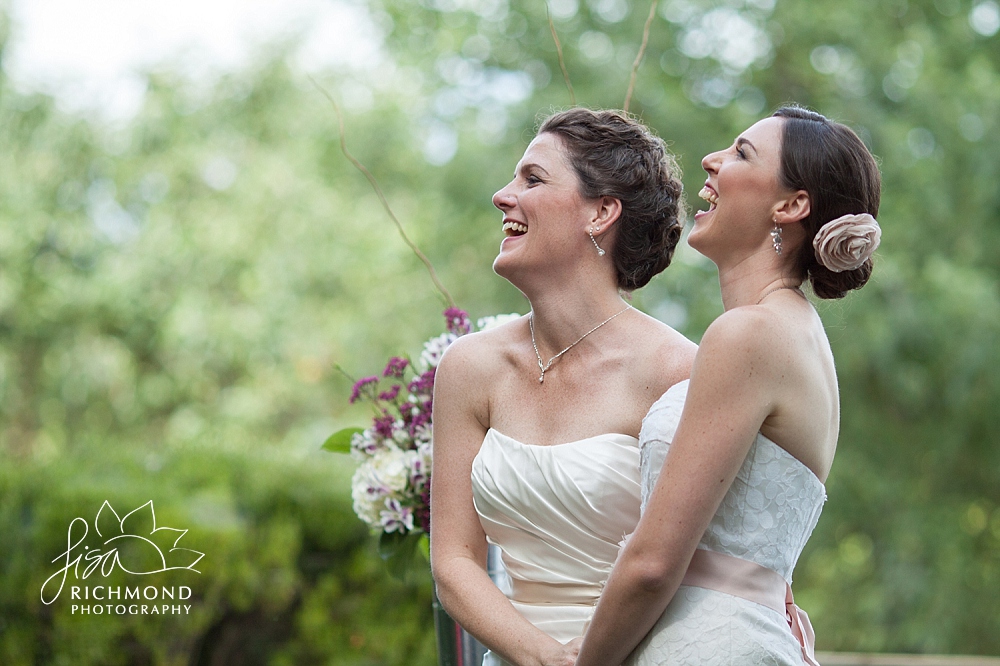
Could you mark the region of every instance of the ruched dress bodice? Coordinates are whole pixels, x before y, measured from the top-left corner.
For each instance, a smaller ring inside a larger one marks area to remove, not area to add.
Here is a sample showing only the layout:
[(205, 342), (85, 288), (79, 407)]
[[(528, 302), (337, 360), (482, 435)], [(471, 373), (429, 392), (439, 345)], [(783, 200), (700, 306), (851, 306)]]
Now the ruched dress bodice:
[[(475, 506), (489, 542), (499, 546), (509, 581), (508, 598), (527, 619), (561, 643), (582, 636), (619, 551), (623, 538), (634, 530), (640, 515), (639, 451), (636, 438), (621, 434), (604, 434), (564, 444), (545, 446), (525, 444), (490, 428), (473, 463), (471, 480)], [(484, 664), (504, 664), (496, 655), (488, 654)]]
[[(735, 479), (700, 542), (699, 548), (754, 562), (780, 574), (790, 586), (795, 563), (817, 523), (826, 498), (825, 487), (810, 469), (774, 442), (758, 433)], [(785, 617), (765, 606), (718, 591), (682, 585), (658, 622), (627, 663), (638, 666), (669, 663), (678, 665), (767, 664), (803, 664), (802, 649), (791, 634)], [(643, 510), (658, 478), (679, 423), (687, 391), (687, 380), (670, 388), (651, 408), (640, 431), (642, 496)]]

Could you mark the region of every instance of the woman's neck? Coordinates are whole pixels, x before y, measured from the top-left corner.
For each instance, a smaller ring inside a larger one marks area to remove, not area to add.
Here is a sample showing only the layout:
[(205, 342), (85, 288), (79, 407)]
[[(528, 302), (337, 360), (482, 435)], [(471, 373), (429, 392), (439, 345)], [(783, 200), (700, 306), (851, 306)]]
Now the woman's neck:
[(775, 261), (776, 257), (771, 257), (761, 253), (750, 256), (739, 262), (729, 266), (719, 268), (720, 287), (724, 309), (727, 311), (737, 307), (759, 304), (762, 297), (771, 292), (783, 288), (798, 288), (803, 281), (800, 277), (790, 274), (788, 268)]
[(614, 285), (606, 285), (601, 288), (589, 288), (580, 285), (561, 289), (546, 289), (529, 295), (534, 329), (534, 341), (540, 354), (546, 359), (558, 353), (592, 329), (628, 306)]

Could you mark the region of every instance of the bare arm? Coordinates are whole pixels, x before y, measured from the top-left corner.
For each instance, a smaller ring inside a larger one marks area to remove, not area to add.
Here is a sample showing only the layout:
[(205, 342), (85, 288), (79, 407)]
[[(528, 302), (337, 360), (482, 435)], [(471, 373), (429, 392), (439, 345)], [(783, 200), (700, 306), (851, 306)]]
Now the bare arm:
[(485, 645), (508, 661), (521, 666), (570, 666), (574, 655), (562, 645), (537, 628), (520, 615), (486, 573), (487, 541), (473, 502), (471, 479), (472, 464), (485, 436), (489, 419), (488, 395), (483, 390), (489, 383), (482, 378), (482, 353), (476, 351), (476, 340), (464, 337), (451, 346), (440, 363), (435, 378), (433, 417), (434, 430), (431, 486), (431, 564), (439, 598), (450, 615)]
[(577, 666), (604, 666), (621, 663), (650, 631), (676, 593), (702, 535), (737, 474), (760, 427), (772, 408), (767, 386), (766, 338), (760, 327), (767, 326), (756, 313), (736, 309), (721, 316), (706, 332), (695, 360), (682, 417), (659, 478), (637, 528), (618, 559), (601, 598), (581, 650)]

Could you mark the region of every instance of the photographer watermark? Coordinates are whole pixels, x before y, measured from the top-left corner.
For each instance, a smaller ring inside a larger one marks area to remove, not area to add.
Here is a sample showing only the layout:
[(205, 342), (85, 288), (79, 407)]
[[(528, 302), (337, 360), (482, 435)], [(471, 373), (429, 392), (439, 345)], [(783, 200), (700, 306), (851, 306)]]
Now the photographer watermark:
[(129, 575), (145, 576), (176, 570), (186, 570), (201, 574), (195, 567), (203, 557), (204, 553), (177, 545), (189, 530), (157, 525), (152, 500), (120, 517), (107, 499), (98, 510), (93, 525), (93, 537), (88, 521), (81, 517), (73, 518), (67, 532), (66, 550), (51, 561), (61, 566), (41, 585), (40, 596), (43, 604), (50, 605), (58, 599), (68, 583), (72, 614), (143, 615), (188, 614), (192, 605), (183, 603), (191, 598), (191, 587), (182, 586), (79, 584), (96, 575), (107, 579), (117, 568)]

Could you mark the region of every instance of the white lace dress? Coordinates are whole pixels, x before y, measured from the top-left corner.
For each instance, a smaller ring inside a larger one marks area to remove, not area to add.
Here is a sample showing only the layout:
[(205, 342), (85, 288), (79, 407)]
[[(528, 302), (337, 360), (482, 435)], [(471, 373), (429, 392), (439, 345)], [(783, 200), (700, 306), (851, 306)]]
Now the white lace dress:
[[(634, 530), (639, 518), (640, 497), (638, 440), (624, 434), (606, 434), (552, 446), (527, 445), (490, 428), (472, 466), (473, 500), (489, 542), (501, 547), (503, 564), (509, 577), (509, 588), (504, 590), (516, 609), (528, 620), (562, 644), (583, 635), (619, 551), (624, 536)], [(483, 666), (500, 666), (507, 663), (491, 652), (486, 655)]]
[[(789, 584), (796, 561), (817, 522), (826, 498), (825, 487), (807, 467), (772, 441), (758, 434), (735, 480), (699, 544), (700, 548), (748, 560), (779, 573)], [(658, 622), (625, 664), (631, 666), (669, 664), (673, 666), (802, 665), (803, 650), (791, 633), (786, 618), (771, 608), (720, 591), (682, 585)], [(643, 508), (655, 484), (678, 425), (687, 392), (686, 380), (670, 388), (651, 408), (640, 432), (642, 496)]]

